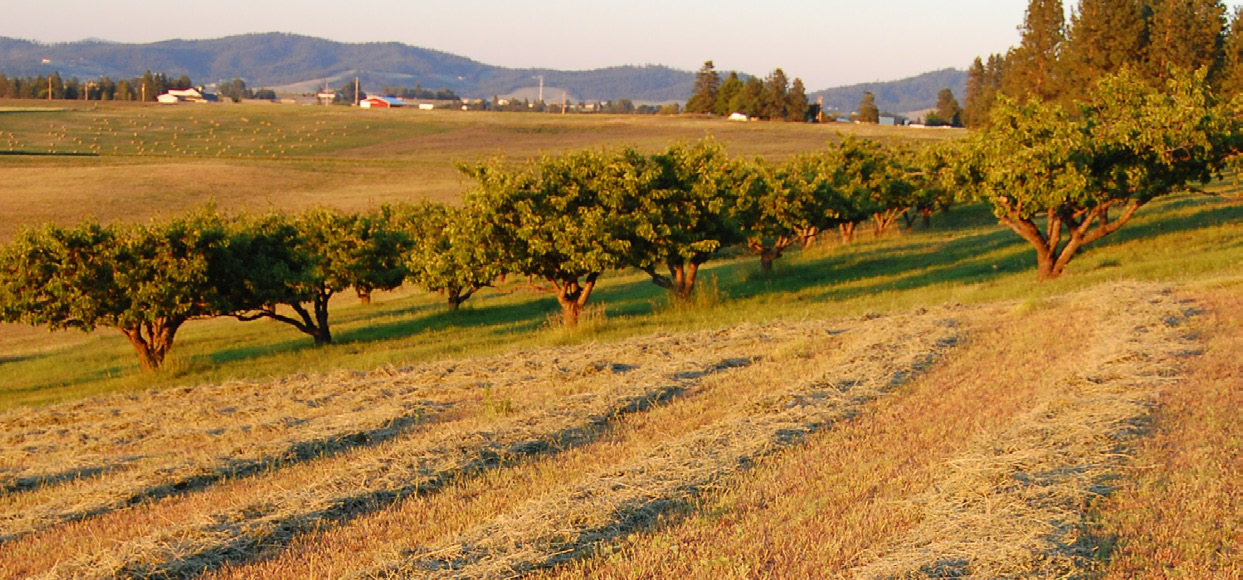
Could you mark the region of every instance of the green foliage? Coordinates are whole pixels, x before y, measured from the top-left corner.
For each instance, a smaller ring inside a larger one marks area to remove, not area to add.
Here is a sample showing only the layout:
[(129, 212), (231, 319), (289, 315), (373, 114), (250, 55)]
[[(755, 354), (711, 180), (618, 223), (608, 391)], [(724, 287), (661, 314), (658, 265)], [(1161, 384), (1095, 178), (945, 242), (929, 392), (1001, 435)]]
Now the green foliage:
[(938, 99), (935, 111), (929, 114), (925, 122), (928, 126), (953, 126), (957, 127), (962, 125), (961, 120), (962, 110), (953, 94), (951, 89), (945, 88), (938, 95)]
[[(958, 171), (962, 185), (969, 186), (978, 198), (990, 201), (998, 218), (1037, 249), (1038, 279), (1058, 278), (1079, 248), (1119, 229), (1142, 205), (1196, 182), (1205, 183), (1238, 154), (1238, 117), (1211, 95), (1204, 70), (1198, 73), (1177, 73), (1163, 91), (1152, 90), (1137, 73), (1125, 72), (1101, 79), (1090, 101), (1074, 116), (1057, 106), (1034, 102), (1022, 106), (1003, 98), (994, 112), (990, 128), (975, 135)], [(1047, 227), (1039, 228), (1034, 220), (1044, 215)], [(1110, 209), (1120, 209), (1120, 215), (1110, 216)], [(1064, 227), (1068, 240), (1062, 244)]]
[(910, 154), (880, 142), (848, 135), (839, 144), (830, 147), (827, 162), (832, 169), (831, 177), (834, 189), (839, 193), (833, 210), (843, 222), (853, 224), (872, 217), (875, 235), (880, 236), (913, 204), (912, 195), (915, 189), (910, 179), (912, 170), (904, 165)]
[(632, 157), (632, 161), (651, 168), (638, 173), (651, 177), (626, 203), (628, 213), (634, 220), (630, 236), (631, 252), (627, 262), (649, 274), (654, 283), (671, 291), (680, 299), (691, 297), (699, 267), (706, 262), (720, 249), (740, 240), (738, 231), (730, 216), (737, 174), (736, 165), (728, 159), (722, 147), (713, 140), (704, 140), (690, 146), (678, 144), (658, 154), (644, 158)]
[(811, 240), (821, 230), (836, 225), (839, 218), (840, 199), (832, 184), (833, 174), (827, 155), (806, 154), (794, 157), (779, 166), (760, 159), (753, 160), (744, 166), (736, 201), (734, 218), (746, 239), (747, 247), (760, 258), (763, 272), (771, 272), (773, 261), (782, 256), (785, 250), (796, 242)]
[(1054, 99), (1061, 95), (1064, 83), (1060, 75), (1058, 56), (1065, 38), (1064, 8), (1061, 0), (1030, 0), (1021, 30), (1022, 38), (1019, 46), (1011, 51), (1007, 58), (1009, 68), (1002, 84), (1005, 93), (1021, 102), (1029, 98), (1047, 101)]
[[(232, 239), (232, 267), (220, 279), (232, 289), (230, 297), (234, 316), (242, 320), (271, 319), (285, 323), (312, 337), (317, 345), (333, 342), (329, 322), (329, 301), (335, 294), (352, 287), (363, 297), (375, 290), (388, 290), (400, 286), (409, 273), (406, 258), (412, 244), (408, 236), (394, 227), (391, 212), (384, 210), (372, 215), (343, 214), (324, 208), (314, 208), (295, 218), (274, 214), (240, 223)], [(278, 305), (288, 306), (296, 314), (292, 317), (277, 310)]]
[(721, 83), (719, 75), (715, 70), (713, 62), (710, 60), (705, 62), (696, 75), (694, 91), (686, 104), (686, 112), (690, 113), (709, 114), (714, 112)]
[(505, 273), (504, 264), (495, 244), (483, 236), (481, 223), (469, 212), (442, 204), (426, 203), (403, 206), (393, 210), (401, 229), (415, 242), (408, 256), (410, 279), (427, 290), (443, 294), (447, 299), (450, 309), (455, 310), (480, 289), (491, 286), (496, 279)]
[(732, 108), (737, 97), (743, 91), (743, 83), (736, 72), (731, 72), (729, 76), (723, 81), (718, 91), (713, 110), (718, 116), (728, 116), (737, 111)]
[(0, 252), (0, 320), (47, 326), (52, 329), (71, 328), (90, 331), (101, 326), (119, 329), (137, 350), (141, 369), (149, 371), (158, 368), (172, 346), (177, 331), (187, 320), (220, 315), (227, 304), (217, 291), (210, 274), (222, 262), (227, 244), (226, 230), (220, 217), (210, 209), (168, 222), (118, 230), (89, 221), (69, 229), (49, 225), (39, 230), (25, 230)]
[(875, 96), (870, 92), (865, 92), (857, 107), (858, 119), (860, 122), (874, 124), (879, 123), (880, 112), (875, 102)]
[(602, 151), (586, 151), (555, 157), (545, 157), (514, 170), (506, 169), (498, 159), (461, 168), (480, 185), (466, 196), (465, 207), (480, 220), (482, 237), (497, 245), (507, 270), (549, 281), (562, 307), (566, 327), (574, 326), (600, 275), (606, 271), (624, 265), (631, 249), (628, 237), (633, 230), (633, 217), (625, 213), (626, 203), (651, 180), (654, 169), (634, 160), (642, 156), (631, 148)]

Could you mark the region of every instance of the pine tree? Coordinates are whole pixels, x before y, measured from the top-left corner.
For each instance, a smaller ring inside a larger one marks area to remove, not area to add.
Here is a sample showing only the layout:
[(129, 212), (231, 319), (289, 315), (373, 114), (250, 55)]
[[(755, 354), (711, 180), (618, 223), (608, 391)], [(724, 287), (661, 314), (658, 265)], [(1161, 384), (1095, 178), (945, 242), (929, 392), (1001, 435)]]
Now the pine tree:
[(787, 103), (785, 109), (786, 113), (785, 120), (793, 122), (807, 122), (808, 105), (805, 87), (801, 78), (795, 78), (787, 95)]
[(872, 92), (866, 91), (858, 106), (858, 120), (863, 123), (867, 123), (874, 124), (879, 123), (879, 109), (875, 102), (875, 98)]
[(728, 116), (737, 111), (732, 108), (734, 100), (744, 87), (736, 72), (731, 72), (727, 78), (722, 83), (717, 93), (714, 111), (717, 115), (724, 116)]
[(1226, 7), (1218, 0), (1152, 0), (1152, 14), (1149, 21), (1149, 41), (1147, 57), (1148, 73), (1152, 78), (1166, 79), (1171, 68), (1183, 68), (1196, 69), (1207, 66), (1215, 72), (1220, 70), (1223, 58), (1226, 18)]
[(986, 76), (986, 71), (982, 59), (977, 57), (968, 70), (968, 78), (966, 86), (966, 102), (963, 117), (964, 125), (971, 128), (980, 127), (986, 125), (990, 104), (991, 90), (991, 84)]
[(772, 71), (763, 83), (763, 92), (760, 116), (768, 119), (779, 120), (785, 117), (788, 99), (789, 81), (782, 69), (778, 68)]
[(697, 74), (693, 93), (686, 103), (686, 112), (691, 113), (710, 114), (715, 111), (721, 80), (714, 67), (713, 61), (707, 60)]
[(926, 123), (931, 126), (961, 126), (961, 118), (962, 110), (958, 102), (950, 88), (943, 88), (938, 95), (938, 101), (934, 112), (930, 113), (927, 118)]
[(1061, 58), (1067, 97), (1076, 100), (1083, 98), (1095, 80), (1106, 74), (1114, 73), (1126, 65), (1135, 65), (1142, 62), (1144, 53), (1146, 25), (1143, 8), (1139, 0), (1080, 0), (1078, 8), (1072, 16)]
[(746, 80), (741, 89), (731, 102), (731, 111), (753, 117), (759, 116), (761, 107), (764, 89), (763, 83), (758, 77), (752, 76)]
[(1243, 92), (1243, 19), (1243, 6), (1236, 7), (1224, 45), (1225, 47), (1222, 70), (1218, 84), (1220, 91), (1225, 98), (1229, 99)]
[(1059, 97), (1061, 90), (1057, 68), (1059, 55), (1064, 39), (1064, 13), (1061, 0), (1031, 0), (1025, 16), (1020, 46), (1012, 50), (1007, 59), (1011, 63), (1004, 82), (1004, 92), (1022, 101), (1030, 96), (1042, 101), (1049, 101)]

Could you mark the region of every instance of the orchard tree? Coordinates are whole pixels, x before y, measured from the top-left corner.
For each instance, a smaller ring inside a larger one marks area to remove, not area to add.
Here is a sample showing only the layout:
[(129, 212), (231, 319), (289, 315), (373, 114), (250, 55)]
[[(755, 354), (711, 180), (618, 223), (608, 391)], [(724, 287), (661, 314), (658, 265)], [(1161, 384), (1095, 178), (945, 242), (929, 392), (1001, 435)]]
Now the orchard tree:
[(903, 165), (904, 153), (878, 141), (847, 135), (836, 146), (831, 146), (828, 153), (834, 187), (844, 201), (836, 210), (842, 220), (842, 237), (844, 243), (850, 243), (855, 223), (871, 217), (875, 236), (881, 236), (895, 223), (912, 204), (911, 198), (914, 188), (909, 179), (910, 169)]
[(189, 320), (220, 315), (225, 307), (215, 289), (211, 274), (227, 247), (226, 227), (214, 212), (202, 211), (173, 221), (128, 228), (105, 227), (90, 221), (68, 229), (50, 225), (38, 230), (24, 230), (0, 251), (0, 321), (45, 325), (53, 329), (74, 328), (89, 332), (101, 327), (113, 327), (125, 335), (138, 354), (140, 368), (147, 373), (159, 368), (172, 348), (177, 331)]
[(771, 272), (773, 264), (794, 243), (812, 238), (821, 230), (836, 224), (839, 215), (832, 209), (838, 203), (832, 181), (832, 177), (824, 156), (804, 154), (778, 165), (757, 158), (746, 165), (738, 190), (734, 216), (746, 239), (747, 247), (761, 259), (761, 270), (766, 273)]
[[(273, 214), (245, 224), (233, 242), (236, 265), (231, 276), (237, 278), (230, 286), (235, 292), (233, 306), (236, 318), (246, 321), (266, 318), (288, 324), (313, 338), (316, 345), (330, 344), (332, 340), (329, 318), (329, 302), (334, 295), (348, 288), (369, 292), (397, 288), (407, 276), (405, 257), (410, 245), (407, 237), (375, 220), (363, 216), (342, 214), (325, 208), (314, 208), (295, 218)], [(293, 317), (276, 308), (283, 304), (294, 311)]]
[(630, 149), (586, 151), (541, 159), (516, 169), (508, 169), (497, 159), (461, 168), (463, 172), (476, 180), (480, 186), (466, 196), (466, 209), (479, 218), (482, 238), (496, 245), (504, 257), (503, 262), (510, 271), (545, 280), (552, 285), (541, 289), (554, 293), (562, 310), (564, 327), (574, 329), (600, 277), (605, 271), (624, 266), (631, 250), (628, 236), (633, 230), (632, 217), (623, 213), (626, 198), (634, 195), (634, 188), (650, 180), (652, 176), (637, 175), (635, 158), (642, 155)]
[(967, 152), (957, 170), (961, 183), (992, 204), (996, 217), (1036, 249), (1038, 280), (1057, 279), (1081, 248), (1120, 229), (1148, 202), (1195, 184), (1208, 182), (1239, 154), (1239, 117), (1227, 106), (1216, 101), (1206, 80), (1206, 68), (1197, 73), (1177, 72), (1161, 91), (1152, 89), (1137, 74), (1127, 71), (1103, 77), (1077, 115), (1071, 115), (1058, 106), (1032, 102), (1021, 106), (1006, 98), (998, 103), (989, 129), (973, 135)]
[(626, 213), (635, 219), (631, 233), (631, 264), (647, 273), (655, 284), (671, 291), (676, 299), (686, 299), (692, 295), (699, 268), (716, 254), (718, 250), (741, 240), (737, 227), (731, 220), (737, 165), (729, 160), (720, 145), (709, 139), (690, 145), (677, 144), (658, 154), (634, 160), (650, 167), (633, 173), (649, 178), (642, 186), (633, 190), (636, 194), (625, 199)]
[(396, 211), (408, 225), (405, 229), (414, 240), (413, 250), (407, 255), (410, 278), (417, 284), (430, 291), (439, 293), (446, 297), (450, 310), (457, 310), (461, 304), (483, 288), (492, 286), (495, 280), (505, 273), (502, 259), (494, 243), (484, 238), (481, 223), (468, 211), (442, 204), (424, 203)]

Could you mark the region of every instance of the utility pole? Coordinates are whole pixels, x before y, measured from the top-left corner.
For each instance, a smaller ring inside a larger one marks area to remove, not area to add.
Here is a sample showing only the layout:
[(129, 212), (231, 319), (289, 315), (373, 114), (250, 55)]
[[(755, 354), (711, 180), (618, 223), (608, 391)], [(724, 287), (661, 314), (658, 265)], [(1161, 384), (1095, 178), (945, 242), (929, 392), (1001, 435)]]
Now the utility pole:
[(52, 75), (48, 75), (48, 99), (50, 102), (53, 98), (53, 82)]
[(355, 83), (355, 99), (354, 106), (359, 106), (361, 100), (359, 97), (359, 77), (356, 76)]
[(543, 103), (544, 99), (543, 91), (544, 85), (544, 75), (538, 75), (531, 78), (538, 78), (539, 82), (538, 102)]
[(561, 111), (562, 115), (566, 114), (566, 110), (568, 105), (568, 98), (567, 91), (563, 89), (563, 95)]

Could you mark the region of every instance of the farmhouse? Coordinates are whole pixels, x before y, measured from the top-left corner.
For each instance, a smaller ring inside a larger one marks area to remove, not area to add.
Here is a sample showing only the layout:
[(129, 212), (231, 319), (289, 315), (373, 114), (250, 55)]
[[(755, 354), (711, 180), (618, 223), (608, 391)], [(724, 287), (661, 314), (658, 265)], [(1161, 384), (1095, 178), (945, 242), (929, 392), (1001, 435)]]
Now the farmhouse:
[(406, 106), (406, 102), (400, 98), (380, 96), (372, 96), (360, 101), (359, 106), (363, 108), (397, 108)]
[(204, 92), (201, 88), (177, 89), (170, 89), (167, 93), (157, 96), (157, 102), (164, 104), (173, 104), (185, 102), (203, 103), (214, 102), (218, 102), (218, 96), (214, 94)]

